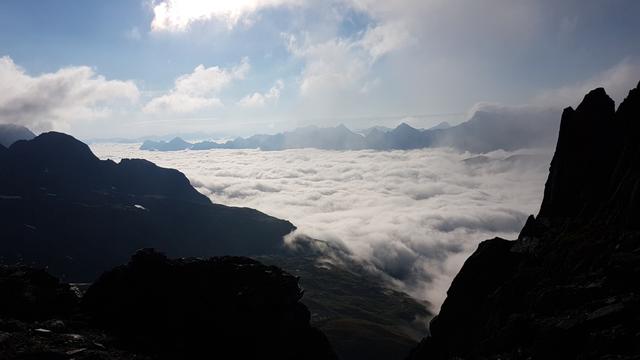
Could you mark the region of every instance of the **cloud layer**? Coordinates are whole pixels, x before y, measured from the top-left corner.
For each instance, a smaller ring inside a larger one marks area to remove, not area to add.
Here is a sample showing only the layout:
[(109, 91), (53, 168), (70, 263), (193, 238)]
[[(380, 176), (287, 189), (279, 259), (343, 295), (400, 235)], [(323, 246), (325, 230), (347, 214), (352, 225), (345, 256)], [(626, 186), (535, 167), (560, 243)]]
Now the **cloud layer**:
[(299, 233), (341, 244), (373, 270), (386, 276), (390, 282), (420, 298), (429, 300), (438, 309), (453, 277), (480, 241), (497, 236), (514, 238), (529, 214), (538, 212), (551, 153), (531, 154), (496, 152), (477, 157), (444, 149), (381, 152), (369, 151), (338, 152), (306, 149), (269, 152), (246, 150), (185, 151), (168, 153), (138, 151), (136, 145), (110, 144), (96, 144), (91, 147), (102, 158), (144, 157), (162, 166), (177, 168), (186, 173), (194, 186), (218, 203), (256, 208), (272, 215), (292, 221), (299, 229)]
[(59, 128), (65, 128), (68, 123), (81, 119), (88, 120), (98, 117), (108, 116), (113, 109), (114, 104), (121, 101), (136, 102), (140, 95), (137, 86), (131, 81), (109, 80), (98, 74), (91, 68), (86, 66), (66, 67), (52, 73), (46, 73), (34, 76), (28, 74), (9, 57), (0, 57), (0, 122), (25, 125), (35, 131), (48, 130), (55, 126)]

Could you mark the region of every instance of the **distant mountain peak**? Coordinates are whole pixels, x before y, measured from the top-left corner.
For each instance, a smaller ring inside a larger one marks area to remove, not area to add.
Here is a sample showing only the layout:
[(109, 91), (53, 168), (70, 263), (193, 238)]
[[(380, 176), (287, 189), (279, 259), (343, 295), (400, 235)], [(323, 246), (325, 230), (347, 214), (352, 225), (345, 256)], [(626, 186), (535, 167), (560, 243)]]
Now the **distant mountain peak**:
[(28, 140), (33, 139), (36, 135), (27, 128), (23, 126), (14, 124), (0, 124), (0, 144), (7, 148), (17, 141), (20, 140)]

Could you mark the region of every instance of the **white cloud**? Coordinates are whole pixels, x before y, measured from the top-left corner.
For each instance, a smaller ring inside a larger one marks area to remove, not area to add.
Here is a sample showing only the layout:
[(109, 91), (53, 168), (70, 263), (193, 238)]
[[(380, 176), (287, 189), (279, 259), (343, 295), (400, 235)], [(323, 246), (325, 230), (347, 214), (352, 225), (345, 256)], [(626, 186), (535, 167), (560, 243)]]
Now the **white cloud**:
[(384, 55), (402, 47), (408, 44), (411, 38), (410, 34), (402, 22), (395, 22), (393, 23), (387, 23), (368, 29), (363, 36), (359, 43), (365, 50), (367, 50), (373, 62)]
[(151, 24), (152, 31), (186, 31), (192, 23), (207, 21), (215, 19), (224, 23), (230, 29), (234, 27), (240, 22), (246, 22), (251, 21), (251, 16), (262, 9), (276, 7), (286, 5), (295, 5), (302, 2), (299, 0), (217, 0), (213, 1), (193, 0), (162, 0), (164, 1), (155, 2), (153, 6), (154, 17)]
[(295, 34), (283, 34), (290, 53), (304, 62), (304, 67), (300, 80), (300, 92), (306, 96), (337, 96), (344, 97), (343, 92), (354, 94), (366, 94), (376, 87), (381, 82), (380, 78), (371, 76), (372, 66), (383, 57), (408, 45), (413, 39), (402, 22), (389, 22), (370, 27), (366, 30), (349, 38), (337, 37), (321, 41), (312, 41), (309, 35), (305, 33), (301, 42)]
[(243, 58), (240, 64), (230, 69), (226, 69), (215, 66), (207, 68), (202, 64), (197, 66), (192, 73), (183, 75), (177, 78), (175, 82), (174, 88), (164, 95), (154, 98), (144, 106), (143, 111), (150, 114), (170, 112), (177, 113), (189, 113), (198, 111), (203, 109), (223, 106), (222, 101), (217, 97), (221, 90), (226, 87), (235, 80), (244, 79), (250, 69), (249, 58)]
[(635, 59), (627, 58), (614, 66), (584, 81), (554, 89), (544, 91), (537, 95), (533, 100), (534, 104), (549, 106), (565, 107), (578, 105), (586, 94), (591, 90), (598, 87), (603, 87), (609, 95), (618, 104), (625, 98), (629, 91), (635, 87), (640, 76), (640, 63)]
[(69, 123), (80, 119), (84, 120), (107, 116), (118, 101), (135, 102), (139, 99), (139, 91), (136, 85), (131, 81), (109, 80), (95, 72), (92, 68), (85, 66), (66, 67), (52, 73), (46, 73), (35, 76), (28, 75), (25, 70), (14, 63), (10, 56), (0, 57), (0, 121), (26, 125), (36, 131), (48, 130), (54, 127), (66, 127)]
[(268, 92), (264, 93), (264, 94), (256, 92), (252, 94), (248, 95), (241, 99), (238, 103), (240, 106), (247, 107), (262, 107), (266, 104), (272, 102), (276, 102), (280, 98), (280, 94), (283, 88), (284, 88), (284, 84), (282, 80), (277, 80), (273, 87), (270, 88)]
[(300, 90), (303, 95), (311, 96), (326, 93), (332, 93), (336, 90), (344, 90), (358, 85), (368, 74), (369, 66), (367, 58), (356, 45), (353, 40), (337, 38), (319, 43), (311, 44), (307, 38), (301, 45), (295, 35), (285, 35), (288, 43), (288, 48), (291, 53), (305, 62), (305, 66), (300, 78)]
[(475, 155), (443, 149), (429, 149), (406, 151), (353, 151), (343, 152), (306, 149), (266, 152), (255, 150), (222, 150), (175, 152), (170, 153), (138, 151), (136, 145), (118, 145), (97, 144), (92, 147), (98, 156), (114, 158), (144, 157), (164, 167), (176, 168), (184, 172), (199, 191), (210, 196), (214, 202), (230, 205), (252, 207), (277, 217), (290, 220), (299, 228), (298, 233), (346, 246), (355, 258), (399, 287), (422, 299), (428, 299), (437, 310), (445, 296), (447, 288), (464, 261), (480, 241), (498, 236), (514, 239), (529, 214), (538, 212), (551, 153), (498, 152), (489, 153), (472, 161), (463, 161)]

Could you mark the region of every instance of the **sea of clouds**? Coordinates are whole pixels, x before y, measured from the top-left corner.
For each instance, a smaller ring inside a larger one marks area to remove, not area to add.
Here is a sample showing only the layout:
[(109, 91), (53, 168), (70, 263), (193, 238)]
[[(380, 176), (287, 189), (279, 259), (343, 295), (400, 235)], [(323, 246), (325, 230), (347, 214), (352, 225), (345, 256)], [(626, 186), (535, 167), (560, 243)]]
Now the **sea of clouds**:
[(349, 249), (355, 258), (385, 277), (393, 284), (416, 297), (431, 302), (433, 310), (437, 311), (455, 274), (481, 241), (495, 237), (515, 238), (529, 215), (539, 210), (552, 153), (543, 149), (512, 152), (498, 151), (481, 155), (457, 152), (449, 149), (428, 149), (405, 151), (333, 151), (302, 149), (281, 151), (229, 150), (160, 152), (140, 151), (137, 144), (94, 144), (91, 149), (102, 159), (144, 158), (164, 167), (176, 168), (185, 173), (196, 188), (217, 203), (255, 208), (271, 215), (289, 220), (297, 226), (299, 234), (337, 243)]

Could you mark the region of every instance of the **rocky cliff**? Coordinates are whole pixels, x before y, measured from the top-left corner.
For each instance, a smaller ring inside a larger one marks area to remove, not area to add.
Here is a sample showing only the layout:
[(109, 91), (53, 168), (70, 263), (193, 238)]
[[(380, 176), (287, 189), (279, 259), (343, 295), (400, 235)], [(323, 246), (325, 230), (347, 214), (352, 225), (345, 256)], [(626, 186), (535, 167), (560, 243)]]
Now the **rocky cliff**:
[(530, 216), (517, 241), (494, 239), (483, 242), (465, 264), (454, 280), (439, 314), (430, 324), (431, 334), (411, 353), (410, 359), (637, 359), (640, 355), (640, 187), (640, 89), (632, 90), (616, 111), (614, 103), (601, 88), (591, 91), (576, 109), (568, 108), (564, 111), (555, 155), (552, 162), (541, 208), (537, 217)]
[(136, 252), (128, 264), (106, 272), (91, 286), (81, 300), (70, 287), (43, 271), (21, 266), (0, 266), (0, 359), (243, 359), (299, 359), (322, 360), (336, 358), (325, 336), (318, 330), (310, 326), (310, 313), (300, 301), (303, 294), (297, 278), (273, 266), (266, 266), (256, 261), (241, 257), (188, 258), (170, 259), (150, 248)]

